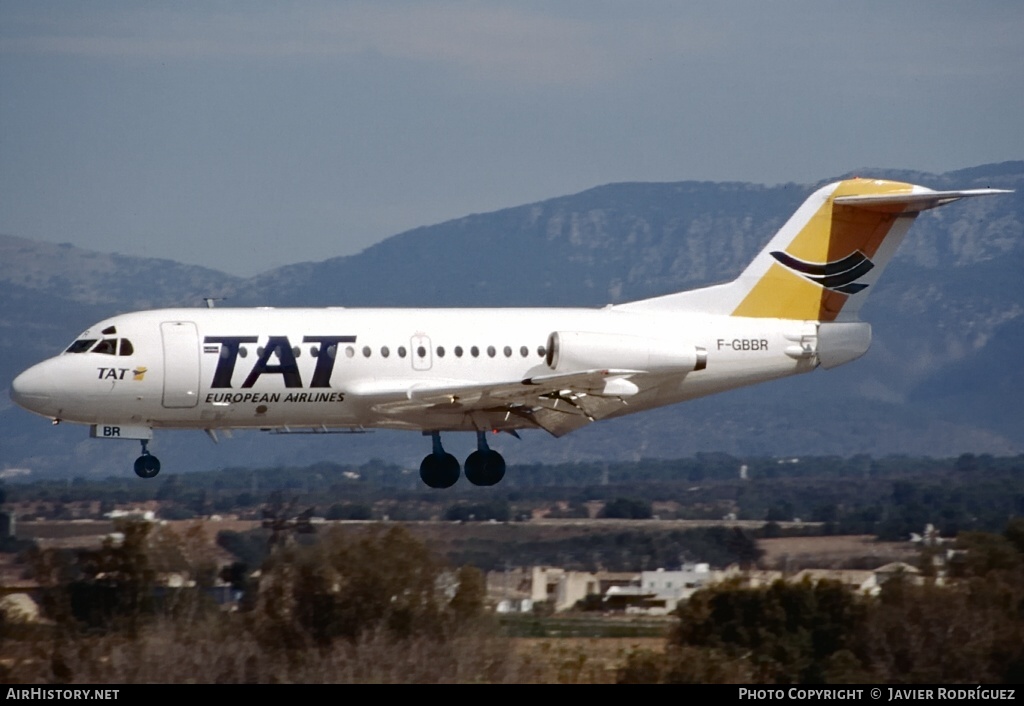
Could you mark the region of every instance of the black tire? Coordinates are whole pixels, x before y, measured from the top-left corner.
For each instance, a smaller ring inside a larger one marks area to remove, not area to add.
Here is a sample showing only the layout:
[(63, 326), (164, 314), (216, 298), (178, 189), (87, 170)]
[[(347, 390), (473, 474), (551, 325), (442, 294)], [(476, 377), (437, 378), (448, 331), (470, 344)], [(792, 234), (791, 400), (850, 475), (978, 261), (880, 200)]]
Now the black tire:
[(154, 477), (159, 473), (161, 466), (159, 459), (151, 454), (144, 454), (137, 458), (134, 464), (134, 471), (140, 478), (149, 479)]
[(442, 489), (450, 487), (456, 483), (460, 476), (460, 467), (457, 459), (450, 454), (432, 454), (425, 457), (421, 463), (420, 470), (420, 477), (426, 485), (432, 488)]
[(504, 459), (498, 452), (491, 450), (482, 451), (478, 450), (468, 457), (465, 464), (465, 470), (466, 478), (473, 484), (479, 486), (493, 486), (502, 480), (505, 474), (506, 466)]

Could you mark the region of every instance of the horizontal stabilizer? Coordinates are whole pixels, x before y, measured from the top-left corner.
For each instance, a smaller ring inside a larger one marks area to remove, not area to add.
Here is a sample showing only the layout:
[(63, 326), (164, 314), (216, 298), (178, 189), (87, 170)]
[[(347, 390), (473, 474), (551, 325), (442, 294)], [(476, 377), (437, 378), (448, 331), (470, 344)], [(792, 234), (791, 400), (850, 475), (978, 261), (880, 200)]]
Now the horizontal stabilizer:
[(964, 198), (997, 194), (1012, 193), (1012, 191), (997, 189), (973, 189), (956, 191), (937, 191), (925, 190), (915, 193), (866, 194), (844, 196), (837, 196), (834, 200), (835, 204), (860, 208), (868, 210), (895, 213), (915, 213), (937, 207)]

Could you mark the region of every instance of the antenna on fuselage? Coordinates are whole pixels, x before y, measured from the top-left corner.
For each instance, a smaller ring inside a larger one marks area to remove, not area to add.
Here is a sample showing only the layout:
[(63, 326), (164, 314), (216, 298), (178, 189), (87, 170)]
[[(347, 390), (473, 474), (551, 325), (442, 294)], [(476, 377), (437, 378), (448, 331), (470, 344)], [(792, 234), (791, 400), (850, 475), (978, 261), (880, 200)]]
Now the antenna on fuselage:
[(206, 303), (206, 307), (210, 309), (214, 308), (216, 301), (220, 301), (226, 299), (225, 297), (203, 297), (204, 302)]

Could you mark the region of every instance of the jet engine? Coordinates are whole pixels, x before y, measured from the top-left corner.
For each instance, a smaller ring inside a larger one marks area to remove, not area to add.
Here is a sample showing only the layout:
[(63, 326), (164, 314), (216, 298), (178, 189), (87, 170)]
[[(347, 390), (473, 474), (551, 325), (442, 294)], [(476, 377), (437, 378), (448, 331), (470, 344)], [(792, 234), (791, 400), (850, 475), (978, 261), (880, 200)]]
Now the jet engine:
[(653, 373), (683, 373), (706, 368), (707, 351), (679, 338), (654, 338), (608, 333), (572, 331), (556, 331), (549, 335), (546, 354), (546, 363), (554, 372), (568, 372), (599, 369), (642, 371)]

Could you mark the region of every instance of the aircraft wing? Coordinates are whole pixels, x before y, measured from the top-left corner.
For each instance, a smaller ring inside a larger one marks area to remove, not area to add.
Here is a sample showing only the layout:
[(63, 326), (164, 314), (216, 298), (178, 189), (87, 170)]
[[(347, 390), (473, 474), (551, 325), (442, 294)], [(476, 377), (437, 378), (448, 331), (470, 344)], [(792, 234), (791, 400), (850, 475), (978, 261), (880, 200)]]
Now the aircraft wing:
[(558, 437), (605, 417), (626, 405), (626, 398), (638, 392), (638, 387), (628, 379), (640, 371), (596, 369), (577, 372), (539, 376), (518, 380), (489, 383), (449, 380), (410, 383), (406, 380), (380, 380), (352, 386), (347, 392), (368, 401), (374, 411), (385, 414), (402, 414), (420, 411), (471, 415), (476, 412), (500, 413), (521, 418)]

